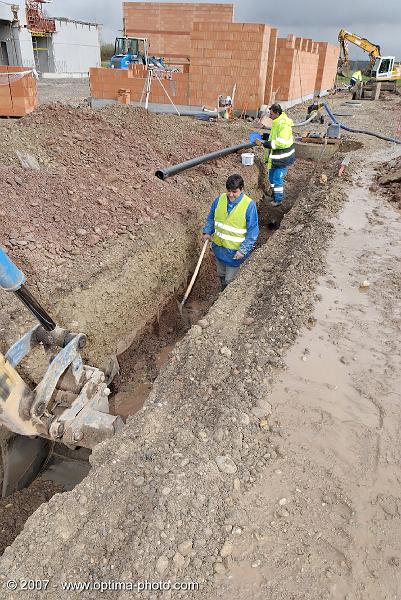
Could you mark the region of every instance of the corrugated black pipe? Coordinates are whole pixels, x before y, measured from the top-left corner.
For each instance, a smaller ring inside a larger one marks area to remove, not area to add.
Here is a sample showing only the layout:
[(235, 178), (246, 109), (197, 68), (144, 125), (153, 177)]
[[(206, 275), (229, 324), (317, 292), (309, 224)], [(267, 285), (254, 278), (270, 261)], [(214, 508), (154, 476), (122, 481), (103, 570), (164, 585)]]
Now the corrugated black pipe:
[(339, 125), (341, 129), (343, 129), (348, 132), (364, 134), (372, 136), (387, 141), (398, 144), (401, 144), (401, 140), (395, 138), (384, 136), (380, 134), (373, 132), (365, 130), (361, 130), (350, 128), (337, 121), (336, 118), (327, 104), (328, 103), (324, 103), (324, 106), (327, 112), (333, 123)]
[(249, 149), (255, 145), (249, 142), (244, 142), (244, 143), (217, 151), (198, 157), (186, 161), (173, 166), (157, 170), (155, 174), (159, 179), (164, 180), (171, 176), (214, 159), (220, 158), (239, 151)]

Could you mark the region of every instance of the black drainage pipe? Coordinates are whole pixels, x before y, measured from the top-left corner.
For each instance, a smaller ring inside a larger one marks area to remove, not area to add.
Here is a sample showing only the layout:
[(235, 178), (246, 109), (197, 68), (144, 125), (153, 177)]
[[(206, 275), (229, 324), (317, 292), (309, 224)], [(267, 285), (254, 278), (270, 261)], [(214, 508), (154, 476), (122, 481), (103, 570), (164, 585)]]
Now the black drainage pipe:
[(170, 176), (177, 174), (183, 171), (197, 166), (203, 163), (243, 150), (248, 149), (254, 146), (254, 144), (249, 142), (244, 142), (244, 143), (217, 151), (198, 157), (186, 161), (170, 167), (159, 169), (155, 172), (155, 176), (162, 180), (166, 180)]

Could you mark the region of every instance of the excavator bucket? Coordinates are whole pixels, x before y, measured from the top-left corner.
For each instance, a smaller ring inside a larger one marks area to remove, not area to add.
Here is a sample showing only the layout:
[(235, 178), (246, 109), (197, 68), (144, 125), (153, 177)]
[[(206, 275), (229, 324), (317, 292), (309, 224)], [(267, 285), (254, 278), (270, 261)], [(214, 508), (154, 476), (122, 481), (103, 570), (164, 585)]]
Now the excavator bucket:
[(0, 474), (0, 483), (1, 497), (4, 498), (26, 487), (32, 483), (40, 472), (50, 455), (53, 443), (46, 439), (38, 437), (34, 439), (16, 434), (7, 440), (2, 442), (1, 447)]

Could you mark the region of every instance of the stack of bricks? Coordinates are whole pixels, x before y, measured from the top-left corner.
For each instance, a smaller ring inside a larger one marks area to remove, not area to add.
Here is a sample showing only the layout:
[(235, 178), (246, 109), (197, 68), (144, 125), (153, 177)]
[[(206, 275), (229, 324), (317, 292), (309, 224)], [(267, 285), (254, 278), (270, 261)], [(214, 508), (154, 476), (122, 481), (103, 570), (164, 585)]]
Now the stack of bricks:
[(247, 110), (257, 110), (264, 101), (269, 50), (269, 44), (271, 27), (264, 24), (232, 23), (208, 23), (194, 23), (191, 39), (190, 74), (190, 100), (192, 105), (206, 105), (212, 107), (216, 107), (219, 95), (230, 96), (236, 83), (235, 107)]
[[(113, 100), (126, 104), (129, 95), (129, 102), (140, 102), (141, 98), (144, 99), (144, 94), (147, 72), (143, 65), (131, 65), (128, 70), (119, 69), (95, 68), (90, 68), (90, 80), (91, 96), (98, 99)], [(174, 73), (172, 81), (165, 79), (160, 79), (165, 89), (173, 102), (177, 105), (189, 105), (189, 72), (183, 72), (181, 73)], [(166, 93), (157, 78), (153, 77), (149, 99), (149, 103), (164, 104), (168, 104), (169, 100)]]
[(194, 22), (214, 21), (224, 23), (230, 23), (233, 19), (234, 9), (232, 4), (190, 4), (168, 3), (124, 2), (123, 6), (125, 34), (129, 37), (147, 37), (150, 42), (150, 55), (161, 56), (168, 59), (186, 58), (190, 56), (191, 46), (190, 37)]
[(313, 97), (315, 91), (315, 87), (319, 60), (318, 47), (318, 43), (310, 39), (298, 38), (291, 34), (284, 38), (278, 38), (277, 44), (276, 56), (273, 79), (273, 92), (277, 101), (286, 102), (291, 102), (295, 100), (301, 101)]
[(334, 87), (337, 71), (337, 67), (339, 55), (339, 50), (338, 46), (335, 46), (326, 42), (318, 42), (318, 46), (319, 60), (315, 85), (315, 94), (318, 95), (323, 91)]
[[(22, 117), (34, 111), (38, 104), (37, 87), (37, 83), (31, 69), (23, 67), (5, 66), (0, 66), (0, 116), (5, 117)], [(20, 77), (18, 73), (28, 73)]]

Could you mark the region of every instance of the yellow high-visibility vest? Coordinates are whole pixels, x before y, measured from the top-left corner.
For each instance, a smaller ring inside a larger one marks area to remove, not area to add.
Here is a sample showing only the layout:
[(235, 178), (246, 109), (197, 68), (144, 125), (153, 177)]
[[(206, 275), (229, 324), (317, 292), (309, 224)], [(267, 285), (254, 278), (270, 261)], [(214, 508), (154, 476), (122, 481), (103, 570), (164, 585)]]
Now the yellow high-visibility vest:
[(253, 200), (244, 194), (240, 202), (239, 202), (228, 215), (227, 209), (228, 201), (227, 194), (223, 193), (220, 197), (216, 207), (214, 225), (215, 231), (213, 237), (213, 242), (217, 245), (229, 249), (238, 250), (245, 239), (247, 231), (246, 216), (246, 212), (250, 202)]

